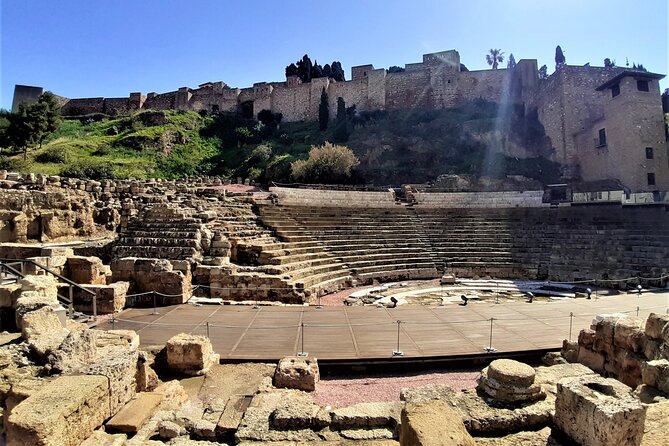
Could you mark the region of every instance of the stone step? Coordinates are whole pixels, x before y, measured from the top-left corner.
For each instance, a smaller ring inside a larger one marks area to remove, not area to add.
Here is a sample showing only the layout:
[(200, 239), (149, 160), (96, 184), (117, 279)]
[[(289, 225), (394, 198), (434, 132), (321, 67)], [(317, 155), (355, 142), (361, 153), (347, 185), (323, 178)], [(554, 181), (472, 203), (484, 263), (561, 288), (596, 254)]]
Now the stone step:
[(409, 280), (426, 279), (430, 279), (437, 278), (441, 275), (434, 265), (433, 267), (421, 268), (412, 268), (400, 269), (382, 270), (360, 273), (355, 276), (363, 283), (369, 283), (375, 279), (383, 281)]
[(131, 237), (121, 236), (119, 240), (119, 244), (129, 246), (159, 246), (172, 247), (176, 246), (187, 247), (192, 247), (198, 249), (200, 246), (200, 242), (198, 239), (174, 238), (165, 238)]
[(341, 263), (332, 263), (328, 264), (300, 269), (291, 271), (287, 273), (290, 277), (290, 280), (295, 282), (298, 281), (302, 281), (313, 276), (317, 276), (322, 274), (329, 273), (334, 271), (341, 272), (340, 276), (341, 275), (349, 275), (349, 270), (345, 265)]

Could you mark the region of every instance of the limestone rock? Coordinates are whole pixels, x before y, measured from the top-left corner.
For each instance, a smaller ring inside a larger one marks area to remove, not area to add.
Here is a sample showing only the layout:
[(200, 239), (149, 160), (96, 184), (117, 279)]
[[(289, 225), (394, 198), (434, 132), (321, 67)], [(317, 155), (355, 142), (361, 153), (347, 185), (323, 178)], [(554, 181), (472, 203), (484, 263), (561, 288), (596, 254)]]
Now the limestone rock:
[(271, 442), (286, 441), (317, 441), (321, 439), (315, 432), (310, 429), (288, 430), (272, 430), (270, 427), (270, 415), (288, 399), (294, 399), (307, 398), (311, 400), (310, 396), (300, 391), (281, 389), (255, 395), (246, 411), (237, 431), (235, 435), (235, 439), (237, 443), (243, 441), (267, 441)]
[(24, 314), (21, 320), (22, 332), (23, 337), (27, 340), (32, 349), (40, 356), (44, 356), (50, 352), (56, 350), (69, 333), (67, 329), (63, 327), (60, 319), (52, 307), (46, 306)]
[(130, 401), (106, 423), (107, 428), (117, 432), (130, 433), (136, 433), (142, 426), (153, 414), (158, 407), (162, 400), (162, 395), (153, 393), (140, 393), (135, 398)]
[(6, 424), (7, 446), (77, 446), (91, 435), (110, 414), (108, 380), (102, 376), (62, 376), (51, 382), (15, 407)]
[(321, 413), (320, 407), (313, 402), (306, 398), (301, 398), (297, 399), (287, 399), (271, 414), (270, 423), (271, 428), (277, 430), (291, 430), (308, 429), (319, 430), (330, 424), (330, 416), (326, 412), (325, 416), (319, 416)]
[(564, 339), (563, 344), (561, 351), (562, 356), (564, 357), (567, 362), (573, 363), (578, 361), (579, 347), (579, 343), (565, 340)]
[(168, 367), (172, 370), (188, 375), (201, 375), (206, 373), (213, 364), (218, 362), (219, 356), (213, 352), (211, 342), (204, 336), (192, 335), (183, 333), (173, 337), (167, 341), (166, 347)]
[(374, 403), (360, 403), (349, 407), (334, 409), (332, 412), (332, 419), (331, 428), (336, 430), (385, 428), (395, 429), (400, 424), (401, 410), (401, 405), (395, 402), (378, 402)]
[(651, 313), (648, 317), (646, 321), (645, 329), (645, 333), (648, 338), (657, 340), (663, 338), (663, 331), (665, 326), (669, 325), (669, 314), (663, 313)]
[(155, 372), (147, 358), (146, 352), (139, 352), (138, 359), (136, 377), (136, 388), (138, 392), (148, 391), (152, 391), (159, 385), (160, 381), (156, 372)]
[(578, 362), (584, 365), (597, 372), (602, 373), (604, 372), (605, 360), (606, 359), (603, 353), (596, 352), (586, 348), (580, 348), (578, 354)]
[(106, 283), (105, 269), (101, 259), (94, 257), (72, 256), (67, 259), (67, 265), (69, 272), (69, 276), (72, 281), (79, 284), (100, 285), (105, 285)]
[(289, 388), (307, 391), (314, 391), (317, 383), (320, 378), (318, 363), (316, 358), (295, 357), (287, 357), (280, 360), (275, 371), (273, 381), (275, 386), (279, 388)]
[(633, 317), (627, 317), (617, 320), (614, 329), (614, 346), (635, 352), (642, 352), (644, 348), (646, 339), (643, 326), (644, 324), (644, 319)]
[(407, 403), (401, 413), (400, 446), (475, 446), (476, 442), (467, 431), (461, 421), (460, 414), (445, 401), (434, 400), (417, 404), (413, 403)]
[(22, 292), (34, 291), (39, 295), (46, 299), (45, 302), (52, 303), (57, 303), (57, 281), (52, 275), (27, 275), (18, 282), (21, 286)]
[(613, 379), (596, 376), (584, 376), (586, 377), (571, 378), (558, 382), (558, 391), (555, 407), (554, 421), (557, 428), (573, 440), (581, 444), (596, 446), (617, 445), (638, 445), (642, 437), (645, 415), (645, 407), (631, 395), (631, 389), (625, 385)]
[(477, 437), (476, 442), (477, 446), (561, 446), (561, 444), (551, 436), (551, 428), (544, 428), (537, 431), (528, 431), (507, 435), (503, 437)]
[(656, 360), (644, 362), (642, 366), (642, 376), (643, 384), (645, 384), (656, 388), (662, 392), (669, 393), (669, 360), (663, 359), (661, 360)]
[(96, 430), (92, 435), (81, 444), (81, 446), (124, 446), (127, 439), (127, 435), (123, 434), (110, 434), (105, 432), (101, 430)]
[(540, 385), (534, 383), (535, 379), (535, 370), (530, 366), (517, 361), (506, 359), (499, 359), (491, 362), (489, 366), (483, 369), (478, 380), (478, 389), (494, 399), (504, 403), (514, 403), (539, 400), (545, 397)]
[(187, 431), (186, 431), (185, 427), (175, 422), (169, 421), (167, 420), (160, 423), (158, 433), (161, 439), (167, 440), (181, 436), (186, 435)]
[(172, 380), (159, 385), (155, 388), (154, 393), (159, 393), (163, 396), (160, 406), (160, 410), (178, 410), (189, 400), (189, 396), (181, 384), (178, 380)]
[(17, 283), (8, 284), (0, 285), (0, 308), (16, 308), (16, 302), (21, 293), (21, 285)]
[(643, 437), (639, 446), (663, 446), (667, 444), (667, 439), (669, 439), (669, 425), (666, 420), (669, 420), (669, 400), (659, 403), (647, 405)]

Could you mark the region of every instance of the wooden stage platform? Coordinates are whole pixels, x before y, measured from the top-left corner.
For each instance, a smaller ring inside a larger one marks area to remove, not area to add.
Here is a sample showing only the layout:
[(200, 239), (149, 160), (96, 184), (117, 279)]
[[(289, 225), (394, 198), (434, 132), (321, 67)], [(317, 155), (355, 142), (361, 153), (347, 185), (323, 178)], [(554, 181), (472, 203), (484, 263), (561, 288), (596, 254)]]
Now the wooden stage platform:
[[(525, 352), (547, 349), (560, 349), (563, 339), (569, 338), (576, 339), (581, 328), (587, 328), (595, 314), (624, 312), (645, 317), (651, 312), (666, 312), (669, 305), (669, 290), (645, 293), (639, 298), (635, 293), (590, 300), (574, 299), (552, 302), (471, 302), (466, 306), (455, 304), (441, 306), (402, 306), (392, 309), (372, 307), (325, 307), (321, 309), (306, 306), (264, 307), (204, 305), (196, 306), (188, 304), (158, 308), (159, 315), (152, 315), (153, 309), (129, 309), (116, 316), (116, 320), (98, 325), (102, 329), (132, 329), (139, 333), (142, 345), (159, 345), (180, 332), (209, 335), (215, 351), (221, 355), (221, 360), (275, 360), (304, 351), (323, 360), (364, 360), (390, 358), (395, 351), (402, 351), (404, 358), (430, 358), (486, 354), (486, 348), (491, 346), (498, 352)], [(492, 317), (492, 343), (490, 340)]]

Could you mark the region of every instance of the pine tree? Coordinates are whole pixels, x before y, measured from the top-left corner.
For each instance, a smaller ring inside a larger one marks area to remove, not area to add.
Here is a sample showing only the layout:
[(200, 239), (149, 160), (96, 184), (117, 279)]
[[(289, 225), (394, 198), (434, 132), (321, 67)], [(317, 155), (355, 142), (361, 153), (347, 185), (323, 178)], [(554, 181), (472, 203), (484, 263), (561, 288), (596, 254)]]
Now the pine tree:
[(342, 143), (347, 141), (349, 136), (348, 129), (348, 122), (346, 110), (346, 105), (344, 99), (341, 97), (337, 97), (337, 112), (334, 132), (333, 135), (334, 142), (338, 143)]
[(512, 69), (517, 65), (515, 59), (513, 55), (513, 53), (512, 52), (509, 56), (507, 65), (507, 69)]
[(555, 56), (556, 70), (557, 71), (558, 70), (565, 64), (566, 60), (563, 52), (559, 44), (556, 48)]
[(323, 87), (321, 94), (319, 108), (319, 129), (324, 132), (327, 128), (329, 120), (329, 110), (328, 97), (327, 93)]

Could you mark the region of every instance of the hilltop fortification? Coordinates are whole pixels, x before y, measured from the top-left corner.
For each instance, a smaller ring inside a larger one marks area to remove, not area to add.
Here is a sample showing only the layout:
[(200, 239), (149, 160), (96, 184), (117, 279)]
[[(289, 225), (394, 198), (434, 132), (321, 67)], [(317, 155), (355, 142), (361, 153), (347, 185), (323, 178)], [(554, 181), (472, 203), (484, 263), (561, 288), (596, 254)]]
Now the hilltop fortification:
[[(337, 97), (342, 97), (348, 106), (355, 105), (357, 111), (412, 109), (444, 109), (477, 99), (503, 103), (523, 104), (527, 110), (535, 110), (554, 148), (553, 159), (564, 165), (565, 179), (579, 179), (588, 181), (617, 179), (632, 191), (669, 190), (669, 173), (666, 141), (658, 82), (663, 75), (615, 67), (563, 66), (546, 79), (540, 79), (536, 59), (523, 59), (512, 69), (468, 71), (461, 65), (459, 52), (453, 50), (424, 54), (422, 62), (406, 64), (403, 71), (392, 72), (369, 65), (354, 66), (351, 70), (351, 81), (338, 82), (330, 78), (318, 78), (304, 84), (297, 76), (290, 76), (283, 82), (257, 83), (248, 88), (231, 87), (222, 82), (207, 82), (196, 88), (183, 87), (168, 93), (132, 93), (126, 98), (94, 98), (66, 99), (62, 111), (65, 116), (78, 116), (96, 113), (115, 115), (142, 109), (207, 111), (212, 112), (235, 112), (252, 119), (262, 110), (282, 113), (284, 121), (309, 121), (317, 119), (321, 93), (324, 88), (328, 95), (330, 110), (336, 110)], [(39, 89), (16, 85), (14, 106), (31, 99)]]

